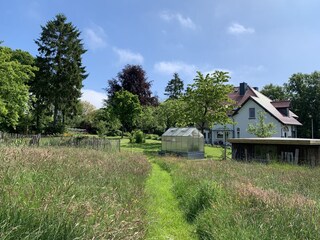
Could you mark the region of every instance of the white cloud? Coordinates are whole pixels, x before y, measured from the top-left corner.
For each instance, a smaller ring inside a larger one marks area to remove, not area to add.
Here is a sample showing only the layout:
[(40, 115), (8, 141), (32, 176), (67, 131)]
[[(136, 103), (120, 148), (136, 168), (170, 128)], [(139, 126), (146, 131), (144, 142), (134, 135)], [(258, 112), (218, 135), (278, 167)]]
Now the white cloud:
[(255, 32), (255, 29), (248, 27), (246, 27), (238, 23), (233, 23), (233, 24), (229, 26), (227, 30), (229, 34), (239, 35), (240, 34), (251, 34)]
[(195, 65), (187, 64), (183, 62), (179, 61), (163, 61), (156, 63), (154, 66), (155, 71), (165, 74), (170, 74), (170, 75), (176, 72), (180, 74), (181, 73), (189, 75), (194, 75), (196, 72), (196, 67)]
[(86, 101), (90, 103), (96, 107), (98, 109), (102, 107), (103, 105), (103, 100), (106, 99), (107, 99), (107, 97), (105, 93), (99, 92), (93, 90), (87, 89), (82, 89), (82, 94), (81, 99), (82, 101)]
[(160, 18), (168, 22), (173, 21), (177, 21), (182, 27), (192, 29), (192, 30), (196, 29), (196, 26), (194, 22), (188, 17), (184, 17), (182, 14), (178, 13), (173, 14), (173, 13), (166, 12), (162, 12), (161, 14), (160, 12)]
[(114, 47), (113, 50), (118, 56), (119, 58), (119, 62), (122, 64), (135, 63), (142, 64), (144, 60), (143, 56), (139, 53), (134, 53), (130, 50), (126, 49), (121, 49)]
[(94, 50), (99, 48), (103, 48), (107, 46), (106, 39), (105, 41), (106, 35), (102, 27), (95, 25), (94, 27), (90, 28), (85, 28), (84, 31), (84, 37), (85, 41), (88, 45), (90, 49)]

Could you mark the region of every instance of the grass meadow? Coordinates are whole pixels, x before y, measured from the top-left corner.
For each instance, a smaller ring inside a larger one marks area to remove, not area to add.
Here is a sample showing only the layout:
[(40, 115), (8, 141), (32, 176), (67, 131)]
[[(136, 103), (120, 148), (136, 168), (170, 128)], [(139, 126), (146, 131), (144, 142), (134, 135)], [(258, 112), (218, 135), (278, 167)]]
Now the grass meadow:
[(243, 163), (230, 160), (222, 161), (223, 148), (206, 146), (206, 160), (188, 160), (171, 156), (158, 156), (157, 152), (161, 146), (160, 141), (148, 139), (144, 144), (130, 144), (128, 139), (123, 139), (120, 153), (99, 151), (87, 149), (58, 147), (24, 147), (4, 146), (0, 147), (0, 239), (197, 239), (320, 239), (320, 168), (271, 163), (267, 165), (255, 163)]
[(267, 165), (252, 163), (241, 163), (233, 161), (186, 161), (173, 158), (158, 158), (157, 163), (164, 169), (170, 172), (173, 180), (173, 189), (186, 219), (190, 224), (194, 225), (199, 239), (319, 239), (320, 233), (319, 225), (320, 221), (320, 187), (320, 168), (311, 169), (306, 167), (276, 164)]
[(88, 149), (62, 148), (54, 148), (0, 147), (0, 239), (143, 239), (146, 231), (144, 218), (145, 214), (144, 202), (146, 198), (144, 192), (145, 182), (150, 170), (150, 165), (142, 154), (125, 152), (117, 153), (105, 153)]

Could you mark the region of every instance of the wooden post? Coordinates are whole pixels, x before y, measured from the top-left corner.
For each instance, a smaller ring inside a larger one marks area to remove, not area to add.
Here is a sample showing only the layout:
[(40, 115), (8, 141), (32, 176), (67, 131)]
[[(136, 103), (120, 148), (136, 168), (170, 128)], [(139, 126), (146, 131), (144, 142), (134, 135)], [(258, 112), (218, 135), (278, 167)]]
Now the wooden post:
[(299, 159), (299, 149), (295, 149), (295, 154), (294, 159), (295, 157), (294, 162), (295, 163), (293, 164), (298, 165)]
[(248, 158), (247, 153), (247, 149), (245, 147), (245, 159), (247, 162)]

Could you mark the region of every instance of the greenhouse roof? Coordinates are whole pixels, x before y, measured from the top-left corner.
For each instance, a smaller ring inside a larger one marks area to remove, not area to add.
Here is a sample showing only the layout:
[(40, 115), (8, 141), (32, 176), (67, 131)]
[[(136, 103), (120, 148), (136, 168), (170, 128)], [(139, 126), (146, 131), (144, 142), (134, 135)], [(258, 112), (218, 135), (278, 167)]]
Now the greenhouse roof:
[(188, 127), (190, 128), (170, 128), (161, 136), (177, 136), (192, 137), (196, 137), (203, 138), (203, 136), (201, 132), (198, 129), (193, 127)]

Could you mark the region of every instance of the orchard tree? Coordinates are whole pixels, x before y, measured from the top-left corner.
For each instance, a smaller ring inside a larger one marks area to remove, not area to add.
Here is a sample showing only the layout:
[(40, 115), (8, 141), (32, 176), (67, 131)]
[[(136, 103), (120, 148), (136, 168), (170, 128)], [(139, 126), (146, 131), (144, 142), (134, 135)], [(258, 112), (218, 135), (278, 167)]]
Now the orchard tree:
[(161, 103), (157, 109), (158, 122), (164, 129), (164, 131), (171, 127), (178, 127), (187, 125), (186, 117), (187, 107), (185, 102), (181, 98), (179, 99), (168, 99), (162, 103)]
[(53, 20), (47, 22), (46, 26), (42, 26), (42, 32), (40, 38), (35, 41), (38, 46), (39, 54), (36, 61), (39, 71), (32, 86), (32, 91), (38, 100), (36, 105), (38, 114), (46, 110), (50, 111), (53, 116), (53, 126), (54, 130), (59, 125), (64, 125), (65, 117), (74, 115), (76, 114), (77, 104), (81, 96), (82, 81), (87, 77), (86, 71), (82, 64), (82, 56), (86, 51), (80, 38), (80, 32), (71, 22), (67, 22), (67, 18), (62, 14), (58, 14)]
[(182, 80), (180, 78), (177, 72), (173, 74), (173, 79), (171, 79), (168, 83), (168, 84), (165, 89), (165, 95), (167, 95), (169, 99), (177, 99), (182, 96), (184, 89), (184, 84)]
[(288, 96), (286, 93), (285, 87), (280, 86), (271, 84), (268, 84), (264, 86), (260, 92), (269, 98), (274, 101), (287, 100), (288, 100)]
[(270, 137), (274, 134), (276, 133), (276, 128), (274, 123), (273, 122), (267, 123), (265, 121), (265, 117), (266, 113), (263, 111), (259, 111), (258, 114), (258, 122), (254, 124), (248, 124), (248, 127), (247, 132), (256, 136), (256, 137), (265, 138)]
[[(31, 65), (20, 62), (15, 58), (15, 52), (9, 48), (5, 47), (0, 47), (0, 129), (15, 128), (18, 124), (20, 119), (29, 109), (29, 88), (28, 83), (30, 79), (34, 77), (34, 73), (37, 69)], [(32, 56), (25, 52), (20, 56), (24, 55), (32, 60)]]
[(110, 105), (111, 107), (111, 111), (119, 120), (121, 124), (122, 128), (122, 133), (125, 132), (131, 132), (138, 123), (141, 112), (142, 111), (140, 103), (137, 95), (135, 95), (128, 91), (124, 90), (119, 90), (121, 91), (116, 92), (112, 100)]
[(151, 87), (151, 82), (147, 80), (147, 77), (145, 72), (140, 65), (126, 65), (122, 71), (118, 73), (117, 78), (114, 78), (108, 81), (107, 94), (108, 92), (108, 98), (111, 102), (116, 92), (121, 90), (125, 90), (130, 92), (135, 95), (137, 95), (141, 105), (144, 106), (158, 106), (158, 99), (156, 96), (152, 96)]
[(198, 127), (203, 134), (205, 127), (211, 128), (215, 124), (223, 124), (228, 123), (231, 121), (228, 115), (233, 108), (233, 101), (227, 95), (233, 91), (233, 86), (227, 84), (230, 78), (227, 72), (216, 71), (213, 73), (204, 75), (200, 72), (198, 72), (193, 84), (188, 85), (184, 99), (188, 107), (186, 109), (187, 119), (186, 117), (187, 122), (192, 123)]

